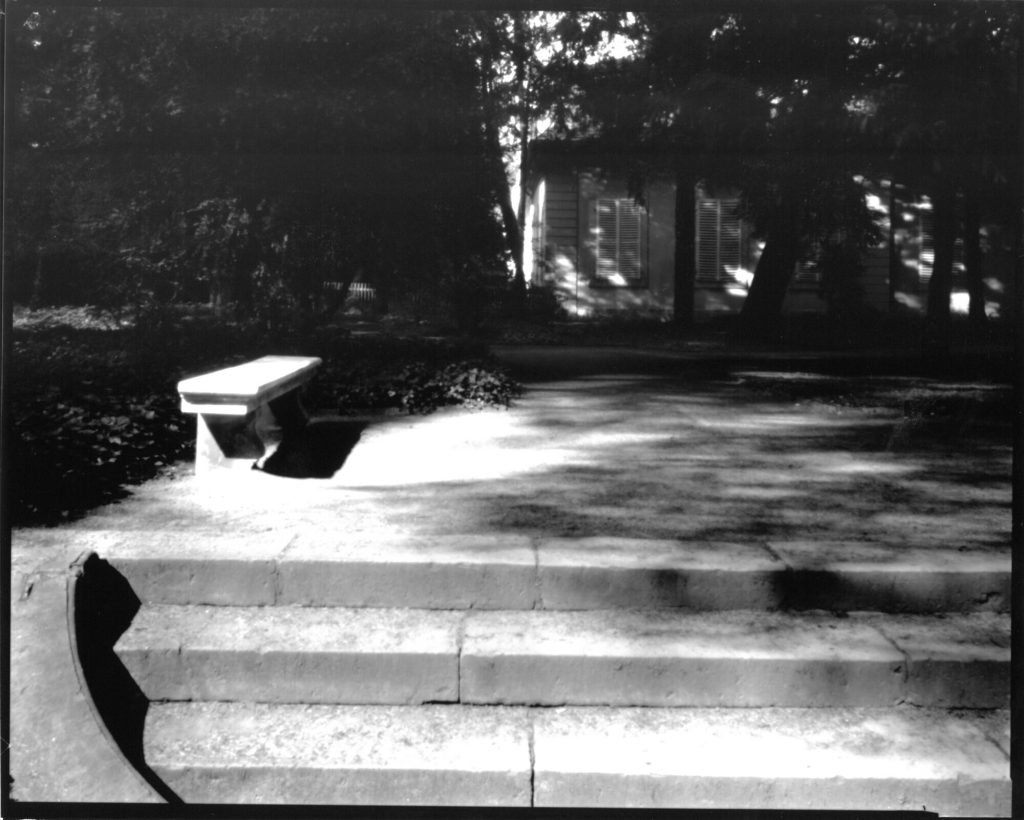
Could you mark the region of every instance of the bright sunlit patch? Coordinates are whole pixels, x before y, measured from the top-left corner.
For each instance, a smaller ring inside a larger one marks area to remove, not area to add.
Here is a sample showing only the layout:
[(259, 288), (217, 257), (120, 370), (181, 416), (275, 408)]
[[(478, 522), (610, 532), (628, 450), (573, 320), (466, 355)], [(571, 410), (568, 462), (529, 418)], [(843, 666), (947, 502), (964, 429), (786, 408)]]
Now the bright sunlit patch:
[(781, 414), (777, 415), (771, 415), (765, 414), (760, 417), (763, 424), (769, 426), (820, 427), (823, 423), (821, 419), (812, 415)]
[[(602, 33), (600, 42), (594, 51), (585, 57), (585, 62), (589, 65), (593, 65), (602, 60), (610, 59), (619, 60), (632, 56), (637, 51), (637, 44), (634, 39), (620, 33), (612, 35)], [(630, 12), (626, 16), (626, 25), (633, 25), (636, 19), (634, 13)]]
[(883, 203), (880, 197), (874, 194), (867, 194), (865, 198), (866, 204), (869, 209), (875, 212), (886, 214), (888, 210)]
[(923, 308), (923, 302), (918, 296), (903, 292), (897, 292), (895, 295), (895, 299), (897, 303), (905, 307), (918, 311)]
[(518, 447), (513, 444), (528, 434), (511, 413), (494, 412), (444, 414), (402, 423), (390, 423), (368, 430), (334, 480), (341, 486), (370, 487), (492, 480), (511, 477), (579, 460), (579, 451), (567, 449), (559, 442), (548, 447)]
[(725, 486), (718, 491), (721, 496), (730, 498), (756, 500), (782, 500), (792, 498), (800, 494), (796, 490), (780, 487), (749, 486)]
[(623, 433), (590, 433), (580, 437), (577, 442), (579, 446), (589, 447), (658, 441), (667, 441), (668, 437), (663, 434)]
[(726, 271), (733, 280), (735, 282), (749, 289), (754, 277), (754, 272), (745, 268), (738, 266), (735, 267), (727, 266)]
[(805, 382), (818, 382), (831, 381), (833, 378), (820, 374), (807, 372), (791, 371), (766, 371), (736, 371), (735, 375), (739, 377), (760, 380), (765, 379), (794, 381)]
[(852, 460), (846, 462), (822, 465), (818, 468), (826, 472), (837, 473), (846, 475), (857, 474), (888, 475), (902, 475), (915, 472), (916, 466), (899, 463), (885, 462), (867, 460)]
[(727, 429), (741, 431), (757, 431), (763, 429), (763, 422), (759, 419), (755, 421), (748, 421), (721, 419), (700, 419), (696, 421), (701, 428), (720, 429)]

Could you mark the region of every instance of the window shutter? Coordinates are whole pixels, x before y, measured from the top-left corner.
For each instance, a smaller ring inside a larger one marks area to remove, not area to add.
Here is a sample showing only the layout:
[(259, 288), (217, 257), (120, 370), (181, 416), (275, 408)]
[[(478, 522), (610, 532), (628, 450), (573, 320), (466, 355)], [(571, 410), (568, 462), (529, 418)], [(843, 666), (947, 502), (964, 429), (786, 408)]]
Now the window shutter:
[(635, 203), (629, 200), (620, 200), (618, 212), (619, 217), (618, 236), (618, 266), (620, 275), (628, 279), (639, 279), (642, 273), (641, 254), (642, 227), (641, 223), (642, 213)]
[(934, 261), (933, 221), (931, 212), (922, 210), (919, 215), (918, 278), (921, 285), (927, 284), (930, 280), (933, 271)]
[[(928, 284), (933, 272), (935, 256), (933, 211), (922, 211), (919, 216), (919, 236), (918, 259), (919, 284), (923, 286)], [(953, 277), (963, 273), (965, 262), (963, 237), (958, 236), (955, 241), (953, 251)]]
[(696, 228), (697, 262), (697, 281), (713, 282), (717, 280), (718, 272), (718, 203), (714, 200), (702, 200), (697, 201), (697, 224)]
[(643, 210), (630, 199), (597, 199), (596, 206), (597, 241), (596, 246), (596, 275), (600, 278), (610, 278), (618, 276), (628, 279), (641, 279), (642, 273)]
[(597, 258), (596, 273), (598, 277), (606, 278), (617, 274), (616, 253), (617, 213), (615, 200), (599, 199), (597, 203), (597, 225), (598, 229), (597, 244)]
[(742, 266), (742, 227), (737, 213), (738, 199), (698, 199), (696, 235), (697, 255), (697, 280), (701, 282), (716, 282), (729, 280), (734, 272)]
[(817, 267), (813, 264), (806, 261), (801, 261), (796, 264), (795, 269), (794, 281), (798, 283), (814, 283), (820, 281), (820, 273)]
[(738, 199), (720, 200), (720, 232), (719, 269), (723, 278), (732, 278), (742, 265), (741, 226), (737, 211), (739, 203)]

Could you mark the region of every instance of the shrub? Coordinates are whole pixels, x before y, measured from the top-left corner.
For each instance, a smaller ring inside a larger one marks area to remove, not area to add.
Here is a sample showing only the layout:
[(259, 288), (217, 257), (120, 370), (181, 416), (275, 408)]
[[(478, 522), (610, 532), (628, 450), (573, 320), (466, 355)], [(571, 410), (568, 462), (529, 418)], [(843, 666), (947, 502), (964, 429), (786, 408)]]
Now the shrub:
[(518, 386), (503, 373), (490, 370), (481, 362), (459, 361), (439, 369), (419, 363), (407, 366), (400, 371), (388, 391), (389, 404), (412, 413), (429, 413), (443, 406), (461, 406), (479, 409), (498, 406), (507, 407), (518, 393)]
[(325, 363), (312, 389), (311, 403), (334, 408), (343, 413), (359, 413), (392, 409), (421, 414), (448, 406), (461, 406), (474, 408), (507, 407), (520, 390), (518, 384), (487, 358), (485, 349), (471, 342), (384, 337), (342, 339), (316, 350)]
[(174, 313), (156, 345), (141, 345), (134, 327), (106, 324), (90, 311), (61, 309), (53, 311), (17, 311), (9, 376), (11, 400), (10, 507), (14, 526), (58, 524), (126, 493), (125, 486), (151, 479), (167, 466), (191, 457), (195, 433), (195, 420), (180, 413), (176, 384), (183, 377), (273, 352), (320, 355), (325, 365), (312, 386), (311, 407), (364, 413), (394, 408), (411, 413), (427, 413), (444, 406), (506, 406), (518, 390), (514, 382), (483, 359), (484, 351), (472, 344), (384, 337), (352, 338), (341, 329), (323, 330), (305, 339), (279, 340), (246, 328), (214, 322), (201, 310)]
[(102, 344), (112, 332), (99, 331), (100, 336), (79, 333), (15, 341), (10, 375), (12, 428), (10, 460), (12, 524), (57, 524), (81, 511), (124, 495), (123, 485), (148, 480), (166, 466), (189, 456), (194, 435), (193, 427), (181, 415), (173, 385), (174, 374), (134, 371), (126, 358)]

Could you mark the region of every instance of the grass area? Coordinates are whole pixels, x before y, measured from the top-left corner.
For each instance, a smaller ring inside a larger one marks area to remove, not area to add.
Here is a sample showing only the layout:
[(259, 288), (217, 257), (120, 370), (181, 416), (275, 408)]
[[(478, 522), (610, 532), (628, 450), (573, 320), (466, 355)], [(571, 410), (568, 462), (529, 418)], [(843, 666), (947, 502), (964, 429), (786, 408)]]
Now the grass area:
[(125, 496), (126, 486), (142, 482), (192, 457), (195, 421), (180, 411), (176, 385), (183, 378), (271, 353), (321, 356), (325, 364), (310, 388), (309, 406), (342, 414), (392, 410), (424, 414), (447, 405), (483, 408), (508, 406), (519, 387), (488, 358), (485, 347), (464, 342), (410, 337), (395, 332), (359, 337), (342, 327), (322, 328), (308, 338), (271, 340), (239, 328), (216, 323), (204, 310), (185, 310), (159, 327), (135, 327), (107, 321), (85, 308), (56, 308), (32, 311), (19, 308), (14, 315), (13, 346), (8, 379), (12, 425), (10, 509), (14, 526), (52, 525), (77, 517), (92, 507)]

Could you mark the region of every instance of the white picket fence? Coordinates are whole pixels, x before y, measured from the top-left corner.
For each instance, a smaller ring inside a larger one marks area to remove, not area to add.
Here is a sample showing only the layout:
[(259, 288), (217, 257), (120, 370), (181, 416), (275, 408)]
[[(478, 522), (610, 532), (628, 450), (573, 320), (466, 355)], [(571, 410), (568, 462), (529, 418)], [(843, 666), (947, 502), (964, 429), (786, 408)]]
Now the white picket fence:
[[(346, 304), (363, 305), (372, 305), (376, 298), (376, 291), (374, 287), (365, 283), (354, 282), (350, 285), (346, 298)], [(326, 281), (322, 284), (326, 290), (341, 290), (344, 283), (336, 281)]]

